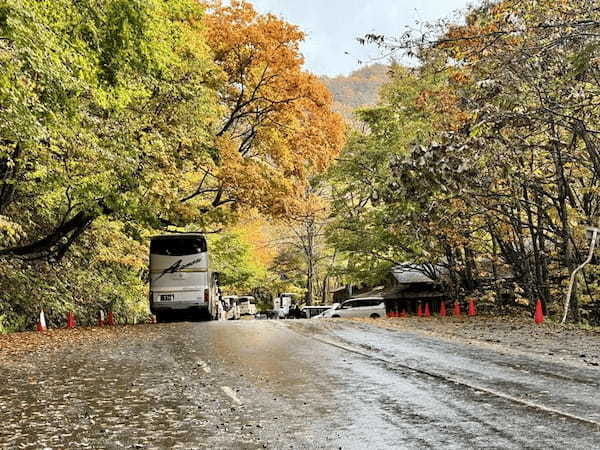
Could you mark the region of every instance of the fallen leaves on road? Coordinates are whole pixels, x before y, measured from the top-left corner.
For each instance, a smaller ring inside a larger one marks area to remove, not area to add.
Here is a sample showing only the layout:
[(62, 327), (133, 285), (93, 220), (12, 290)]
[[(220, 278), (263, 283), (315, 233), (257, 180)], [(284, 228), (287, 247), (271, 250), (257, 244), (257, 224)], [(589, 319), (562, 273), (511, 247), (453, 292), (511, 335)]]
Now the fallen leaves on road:
[(8, 360), (38, 351), (55, 351), (66, 347), (84, 344), (92, 344), (101, 345), (121, 339), (128, 339), (134, 335), (145, 334), (159, 329), (161, 325), (137, 325), (106, 327), (81, 327), (69, 329), (53, 329), (42, 332), (24, 332), (0, 335), (0, 360)]

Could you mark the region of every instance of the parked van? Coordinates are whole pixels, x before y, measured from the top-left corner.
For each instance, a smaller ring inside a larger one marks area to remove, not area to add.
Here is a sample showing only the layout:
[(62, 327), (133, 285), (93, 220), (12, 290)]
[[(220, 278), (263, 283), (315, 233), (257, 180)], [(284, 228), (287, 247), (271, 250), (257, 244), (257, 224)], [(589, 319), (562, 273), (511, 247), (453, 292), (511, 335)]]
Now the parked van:
[(273, 299), (273, 310), (276, 314), (276, 317), (280, 319), (284, 319), (289, 317), (292, 306), (295, 302), (294, 297), (298, 296), (298, 294), (292, 293), (282, 293)]
[(356, 298), (347, 300), (336, 308), (325, 312), (329, 318), (375, 318), (386, 317), (386, 310), (383, 298), (379, 297), (371, 297), (367, 298)]

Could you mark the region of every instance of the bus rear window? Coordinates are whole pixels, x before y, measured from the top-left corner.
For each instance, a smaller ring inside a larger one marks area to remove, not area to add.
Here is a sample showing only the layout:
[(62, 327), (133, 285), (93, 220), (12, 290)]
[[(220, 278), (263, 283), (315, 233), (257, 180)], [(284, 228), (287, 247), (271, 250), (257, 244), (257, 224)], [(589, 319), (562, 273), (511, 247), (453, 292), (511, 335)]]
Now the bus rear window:
[(152, 240), (150, 246), (150, 254), (169, 256), (181, 256), (199, 254), (207, 251), (206, 241), (203, 239), (182, 238), (180, 239), (160, 239)]

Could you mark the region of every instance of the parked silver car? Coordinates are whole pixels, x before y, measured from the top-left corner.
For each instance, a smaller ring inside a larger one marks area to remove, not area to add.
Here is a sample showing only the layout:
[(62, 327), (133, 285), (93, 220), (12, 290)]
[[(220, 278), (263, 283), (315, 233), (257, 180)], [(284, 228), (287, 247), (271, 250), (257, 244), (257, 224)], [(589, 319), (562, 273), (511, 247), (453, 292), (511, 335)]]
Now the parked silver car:
[(336, 308), (323, 313), (323, 317), (340, 318), (378, 318), (386, 316), (386, 310), (383, 298), (379, 297), (370, 297), (366, 298), (356, 298), (347, 300)]

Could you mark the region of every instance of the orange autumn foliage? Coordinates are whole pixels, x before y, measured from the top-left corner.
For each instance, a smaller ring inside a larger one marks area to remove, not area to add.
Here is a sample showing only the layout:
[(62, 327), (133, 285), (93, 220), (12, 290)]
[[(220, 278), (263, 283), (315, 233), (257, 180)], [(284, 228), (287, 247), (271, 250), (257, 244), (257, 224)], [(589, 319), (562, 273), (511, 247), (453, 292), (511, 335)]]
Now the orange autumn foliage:
[(214, 172), (225, 190), (235, 197), (237, 204), (258, 208), (260, 212), (277, 215), (286, 213), (289, 202), (304, 185), (308, 177), (327, 168), (344, 144), (345, 132), (342, 118), (332, 111), (332, 97), (316, 76), (302, 70), (303, 59), (298, 47), (305, 36), (298, 28), (270, 14), (259, 15), (248, 2), (235, 0), (226, 5), (220, 2), (210, 2), (206, 19), (208, 43), (213, 52), (215, 61), (222, 71), (221, 103), (223, 108), (223, 118), (217, 129), (218, 158)]

